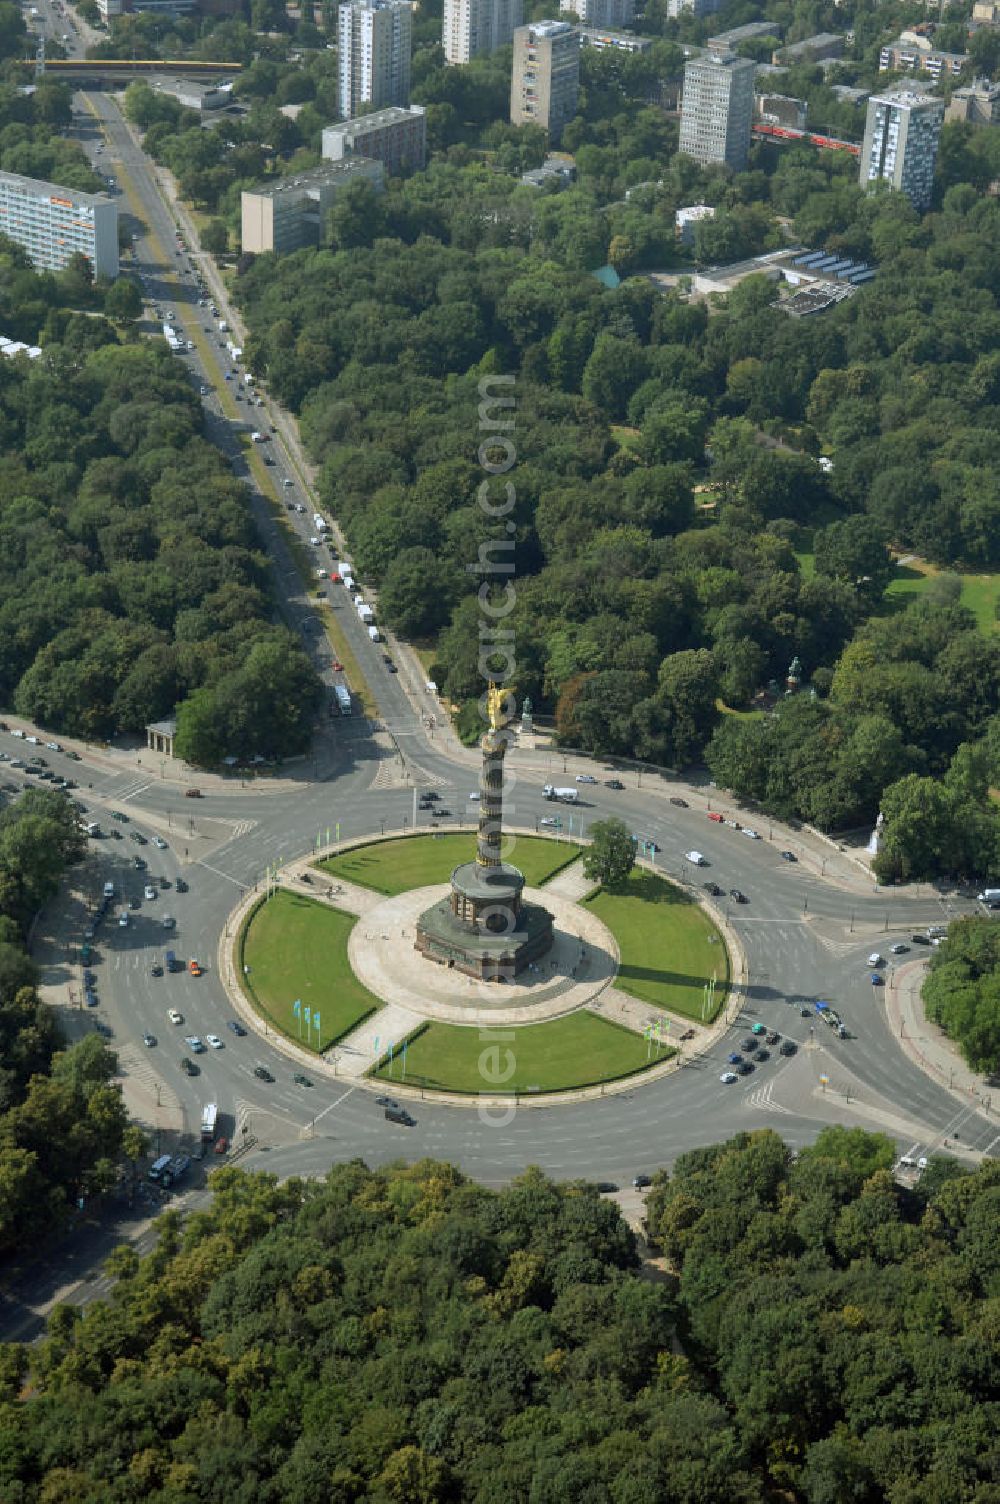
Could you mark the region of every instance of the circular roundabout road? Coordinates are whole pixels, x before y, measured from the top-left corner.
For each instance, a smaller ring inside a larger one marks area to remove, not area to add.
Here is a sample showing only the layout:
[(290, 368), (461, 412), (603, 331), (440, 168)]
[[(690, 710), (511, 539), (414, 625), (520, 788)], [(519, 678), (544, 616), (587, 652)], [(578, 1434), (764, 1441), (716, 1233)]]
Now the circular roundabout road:
[[(107, 767), (87, 767), (92, 808), (128, 810), (131, 829), (162, 834), (168, 849), (143, 848), (150, 870), (173, 884), (183, 874), (189, 892), (164, 891), (140, 909), (128, 927), (99, 937), (99, 1010), (78, 1016), (99, 1026), (119, 1053), (128, 1106), (149, 1127), (196, 1142), (203, 1103), (214, 1100), (236, 1143), (252, 1143), (238, 1162), (280, 1174), (322, 1174), (335, 1161), (359, 1157), (372, 1164), (429, 1157), (448, 1159), (482, 1182), (501, 1184), (531, 1163), (560, 1178), (584, 1177), (621, 1182), (669, 1163), (681, 1152), (743, 1131), (770, 1126), (793, 1146), (806, 1144), (828, 1123), (885, 1130), (905, 1152), (928, 1153), (955, 1137), (972, 1152), (993, 1152), (994, 1120), (925, 1074), (902, 1051), (889, 1020), (887, 988), (871, 986), (867, 954), (910, 939), (910, 930), (969, 911), (963, 900), (865, 887), (861, 871), (850, 885), (823, 876), (825, 865), (802, 837), (763, 819), (764, 840), (706, 819), (708, 793), (654, 779), (652, 788), (590, 786), (573, 814), (574, 826), (616, 813), (644, 840), (657, 842), (656, 870), (696, 888), (707, 878), (747, 894), (748, 904), (717, 899), (745, 954), (747, 972), (729, 1024), (708, 1052), (668, 1076), (635, 1083), (597, 1100), (541, 1105), (474, 1106), (407, 1100), (413, 1126), (388, 1122), (374, 1096), (381, 1088), (336, 1076), (319, 1060), (309, 1070), (309, 1088), (292, 1079), (299, 1067), (270, 1032), (238, 1037), (225, 1026), (234, 1014), (213, 965), (241, 896), (263, 879), (269, 866), (306, 855), (335, 827), (343, 841), (412, 823), (415, 787), (432, 786), (473, 835), (476, 814), (466, 795), (476, 782), (469, 763), (450, 759), (413, 716), (406, 745), (407, 784), (377, 788), (387, 764), (360, 722), (340, 744), (335, 775), (268, 793), (224, 788), (194, 806), (167, 780), (138, 781)], [(735, 1085), (720, 1081), (728, 1056), (756, 1022), (799, 1046), (791, 1058), (777, 1054)], [(136, 885), (133, 845), (105, 841), (91, 851), (82, 887), (94, 894), (110, 875), (127, 892)], [(57, 996), (79, 982), (79, 970), (65, 964), (66, 947), (80, 938), (67, 911), (40, 954), (46, 981)], [(522, 828), (553, 812), (540, 793), (548, 778), (514, 761), (516, 821)], [(190, 1079), (182, 1073), (183, 1035), (216, 1033), (225, 1046), (199, 1055), (200, 1074)], [(154, 977), (150, 970), (167, 946), (206, 965), (206, 974)], [(828, 999), (842, 1014), (851, 1037), (842, 1041), (802, 1009)], [(710, 866), (692, 869), (682, 854), (695, 845)], [(185, 1018), (180, 1028), (166, 1020), (172, 1006)], [(161, 924), (165, 912), (177, 921), (169, 936)], [(683, 809), (668, 801), (681, 791), (689, 801)], [(259, 1066), (275, 1077), (271, 1083), (254, 1077)], [(781, 849), (792, 849), (799, 861), (782, 860)], [(158, 1041), (144, 1049), (146, 1030)]]

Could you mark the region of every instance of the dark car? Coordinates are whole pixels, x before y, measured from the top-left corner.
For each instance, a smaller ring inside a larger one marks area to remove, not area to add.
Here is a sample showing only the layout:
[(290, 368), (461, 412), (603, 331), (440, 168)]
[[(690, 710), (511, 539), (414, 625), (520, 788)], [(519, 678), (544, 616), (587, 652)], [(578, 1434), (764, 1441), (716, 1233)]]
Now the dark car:
[(625, 787), (622, 781), (615, 778), (605, 780), (605, 786), (611, 789), (621, 791)]
[(188, 891), (188, 884), (183, 878), (177, 877), (175, 884), (176, 892), (183, 893)]
[(601, 1194), (611, 1194), (616, 1193), (619, 1189), (618, 1184), (608, 1181), (600, 1181), (596, 1183), (596, 1190)]
[(803, 1005), (800, 1009), (800, 1016), (804, 1018), (811, 1018), (813, 1010)]
[(162, 965), (158, 963), (154, 963), (151, 967), (151, 975), (156, 978), (164, 976), (164, 970)]
[(770, 1059), (770, 1052), (765, 1048), (759, 1048), (754, 1054), (754, 1059), (759, 1062), (763, 1063)]
[(633, 1178), (632, 1183), (633, 1188), (638, 1189), (647, 1188), (652, 1184), (651, 1177), (645, 1174), (638, 1174)]
[(382, 1095), (375, 1097), (375, 1104), (385, 1108), (390, 1108), (398, 1109), (399, 1104), (393, 1099), (387, 1096)]
[(247, 1032), (246, 1028), (240, 1023), (234, 1020), (228, 1021), (228, 1026), (234, 1034), (241, 1037), (245, 1036)]
[(779, 1032), (772, 1030), (767, 1033), (766, 1038), (767, 1044), (772, 1046), (778, 1043), (781, 1037)]
[(435, 818), (447, 818), (451, 817), (451, 811), (446, 808), (438, 806), (433, 809), (432, 813)]
[(797, 862), (797, 858), (794, 853), (789, 850), (782, 850), (780, 853), (781, 858), (786, 862), (791, 863)]
[(200, 1067), (186, 1055), (181, 1058), (181, 1069), (189, 1076), (194, 1076), (200, 1073)]
[(722, 896), (724, 892), (723, 888), (715, 881), (707, 881), (703, 886), (705, 891), (714, 896)]
[(748, 903), (748, 898), (742, 891), (737, 888), (730, 889), (730, 895), (737, 903), (742, 904)]
[(785, 1039), (781, 1044), (779, 1048), (779, 1053), (784, 1056), (791, 1056), (796, 1053), (797, 1047), (794, 1041)]
[(415, 1120), (408, 1111), (397, 1106), (385, 1107), (384, 1114), (385, 1119), (408, 1127), (415, 1125)]
[(312, 1086), (312, 1082), (304, 1073), (298, 1072), (293, 1075), (293, 1082), (301, 1086), (308, 1088)]
[(423, 797), (433, 802), (437, 802), (441, 797), (438, 792), (432, 790), (424, 793)]
[(271, 1072), (262, 1066), (256, 1066), (253, 1073), (256, 1078), (266, 1082), (273, 1082), (274, 1078)]
[(108, 833), (111, 838), (119, 841), (123, 839), (121, 832), (116, 829), (112, 828)]
[(688, 802), (679, 796), (671, 796), (669, 800), (670, 804), (682, 808), (688, 808)]
[(121, 811), (113, 811), (111, 815), (112, 819), (121, 823), (129, 823), (129, 816)]
[(136, 830), (129, 831), (129, 838), (138, 845), (143, 845), (148, 844), (145, 836), (140, 832)]
[(740, 1048), (744, 1051), (752, 1051), (757, 1048), (757, 1042), (755, 1037), (751, 1036), (748, 1036), (741, 1041)]
[(931, 941), (929, 935), (918, 933), (911, 934), (911, 941), (916, 944), (926, 945), (930, 945)]
[(739, 1066), (734, 1067), (740, 1075), (746, 1076), (752, 1073), (755, 1068), (753, 1063), (748, 1060), (743, 1060)]
[(386, 664), (387, 669), (390, 673), (394, 674), (398, 672), (397, 667), (393, 661), (389, 660)]

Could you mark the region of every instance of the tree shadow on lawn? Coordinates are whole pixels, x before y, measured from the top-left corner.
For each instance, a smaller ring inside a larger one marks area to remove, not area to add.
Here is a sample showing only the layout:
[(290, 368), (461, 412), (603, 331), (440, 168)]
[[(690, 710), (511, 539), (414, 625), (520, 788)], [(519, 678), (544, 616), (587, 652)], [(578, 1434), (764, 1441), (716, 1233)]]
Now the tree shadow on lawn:
[[(662, 985), (668, 985), (703, 990), (708, 979), (704, 976), (698, 977), (666, 970), (620, 963), (616, 977), (620, 981), (646, 982)], [(717, 990), (720, 994), (723, 988), (728, 988), (728, 982), (718, 982)], [(647, 1003), (646, 997), (639, 1000)]]
[(634, 870), (623, 883), (604, 886), (598, 891), (612, 897), (628, 898), (649, 904), (692, 907), (695, 900), (682, 889), (668, 879), (655, 874)]

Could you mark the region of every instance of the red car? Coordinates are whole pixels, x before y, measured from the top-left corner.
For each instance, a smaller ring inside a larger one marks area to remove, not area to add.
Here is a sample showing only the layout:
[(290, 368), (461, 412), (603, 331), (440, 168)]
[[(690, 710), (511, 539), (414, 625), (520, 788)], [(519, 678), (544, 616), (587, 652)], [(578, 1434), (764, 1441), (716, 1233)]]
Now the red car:
[(708, 812), (708, 818), (717, 823), (722, 823), (724, 818), (722, 814), (717, 812)]
[(229, 1146), (229, 1140), (224, 1136), (220, 1136), (215, 1142), (213, 1152), (217, 1155), (221, 1155), (225, 1153)]
[(338, 672), (343, 672), (343, 664), (337, 659), (333, 659), (331, 666), (333, 671)]

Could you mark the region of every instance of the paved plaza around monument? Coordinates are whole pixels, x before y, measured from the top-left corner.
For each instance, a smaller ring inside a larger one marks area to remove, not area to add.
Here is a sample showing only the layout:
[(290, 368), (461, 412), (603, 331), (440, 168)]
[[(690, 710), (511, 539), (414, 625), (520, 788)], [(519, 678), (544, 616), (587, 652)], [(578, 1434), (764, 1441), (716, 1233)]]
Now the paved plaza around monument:
[(525, 889), (525, 898), (548, 909), (554, 920), (554, 945), (544, 958), (506, 982), (483, 982), (419, 956), (414, 948), (415, 928), (421, 913), (450, 892), (447, 883), (413, 890), (384, 900), (367, 909), (352, 932), (347, 954), (357, 980), (383, 1001), (402, 1006), (414, 1015), (414, 1024), (423, 1018), (472, 1026), (535, 1023), (556, 1018), (591, 1004), (612, 983), (618, 967), (618, 949), (610, 930), (585, 908), (550, 889)]

